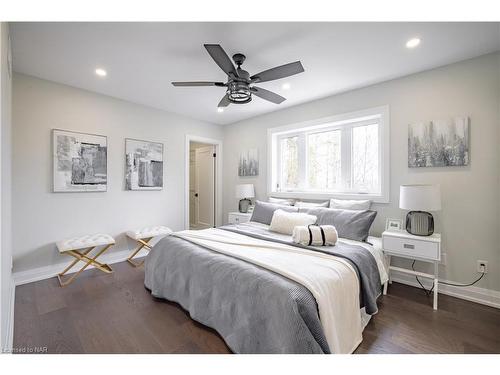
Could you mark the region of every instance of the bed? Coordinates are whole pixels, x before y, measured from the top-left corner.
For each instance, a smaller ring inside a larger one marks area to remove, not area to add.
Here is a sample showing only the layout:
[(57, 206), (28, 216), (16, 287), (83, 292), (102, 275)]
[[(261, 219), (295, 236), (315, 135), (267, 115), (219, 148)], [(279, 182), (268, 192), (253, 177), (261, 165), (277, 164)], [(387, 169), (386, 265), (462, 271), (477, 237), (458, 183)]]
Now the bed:
[(181, 231), (164, 238), (153, 247), (145, 262), (145, 287), (156, 297), (179, 303), (193, 319), (216, 330), (223, 338), (230, 349), (236, 353), (352, 353), (362, 340), (362, 331), (377, 309), (376, 301), (381, 292), (381, 287), (387, 280), (387, 269), (381, 249), (380, 238), (369, 237), (366, 242), (354, 241), (340, 238), (335, 247), (312, 247), (293, 244), (290, 236), (271, 232), (268, 225), (252, 222), (243, 224), (231, 225), (197, 231)]

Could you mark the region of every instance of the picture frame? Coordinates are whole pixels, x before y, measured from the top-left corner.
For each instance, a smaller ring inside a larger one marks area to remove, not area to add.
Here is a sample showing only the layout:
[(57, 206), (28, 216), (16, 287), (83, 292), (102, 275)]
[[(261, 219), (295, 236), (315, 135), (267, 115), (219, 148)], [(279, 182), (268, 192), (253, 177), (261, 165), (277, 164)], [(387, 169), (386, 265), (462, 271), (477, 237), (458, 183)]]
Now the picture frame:
[(395, 219), (387, 218), (386, 223), (386, 227), (385, 229), (389, 231), (398, 231), (402, 230), (402, 220), (398, 219)]
[(238, 169), (238, 177), (255, 177), (259, 175), (259, 154), (257, 148), (250, 148), (240, 152), (239, 162)]
[(102, 135), (58, 129), (52, 129), (53, 180), (53, 193), (70, 192), (103, 192), (107, 191), (107, 154), (108, 148), (107, 137)]
[(130, 138), (125, 138), (125, 190), (163, 190), (164, 158), (164, 144), (161, 142), (155, 142)]
[(470, 120), (468, 116), (462, 116), (439, 120), (434, 120), (409, 124), (408, 127), (408, 168), (435, 167), (462, 167), (470, 165)]

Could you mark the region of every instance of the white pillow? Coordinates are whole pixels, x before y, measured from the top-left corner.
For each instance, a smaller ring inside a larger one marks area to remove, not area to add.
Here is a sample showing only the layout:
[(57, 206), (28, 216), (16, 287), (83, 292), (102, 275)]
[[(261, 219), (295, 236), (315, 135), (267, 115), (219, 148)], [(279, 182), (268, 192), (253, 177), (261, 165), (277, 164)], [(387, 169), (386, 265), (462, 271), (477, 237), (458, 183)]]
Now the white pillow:
[(292, 235), (295, 226), (305, 226), (316, 223), (317, 218), (316, 216), (303, 213), (289, 212), (279, 209), (274, 212), (269, 229), (271, 231), (272, 231), (284, 234)]
[(321, 202), (307, 202), (297, 201), (296, 203), (295, 201), (295, 206), (301, 208), (306, 208), (329, 207), (329, 201)]
[(330, 208), (340, 209), (359, 210), (369, 210), (371, 205), (371, 201), (369, 200), (351, 200), (335, 199), (331, 199), (330, 202)]
[(294, 206), (294, 201), (292, 200), (269, 197), (268, 202), (271, 203), (284, 205), (289, 206)]

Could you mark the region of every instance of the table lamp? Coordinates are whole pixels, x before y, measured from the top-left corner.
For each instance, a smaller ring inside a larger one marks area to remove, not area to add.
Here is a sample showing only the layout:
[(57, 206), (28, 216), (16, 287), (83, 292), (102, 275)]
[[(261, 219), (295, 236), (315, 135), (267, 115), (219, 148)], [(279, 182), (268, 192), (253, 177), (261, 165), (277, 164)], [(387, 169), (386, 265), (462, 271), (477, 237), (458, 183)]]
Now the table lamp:
[(236, 195), (235, 193), (236, 198), (240, 199), (239, 204), (239, 211), (242, 213), (247, 213), (248, 209), (251, 204), (251, 198), (255, 197), (254, 186), (253, 184), (239, 184), (241, 185), (236, 185)]
[(434, 232), (434, 220), (432, 214), (427, 211), (439, 211), (441, 208), (441, 202), (440, 189), (439, 185), (400, 185), (400, 196), (399, 207), (404, 210), (409, 210), (406, 216), (406, 229), (408, 233), (419, 236), (431, 236)]

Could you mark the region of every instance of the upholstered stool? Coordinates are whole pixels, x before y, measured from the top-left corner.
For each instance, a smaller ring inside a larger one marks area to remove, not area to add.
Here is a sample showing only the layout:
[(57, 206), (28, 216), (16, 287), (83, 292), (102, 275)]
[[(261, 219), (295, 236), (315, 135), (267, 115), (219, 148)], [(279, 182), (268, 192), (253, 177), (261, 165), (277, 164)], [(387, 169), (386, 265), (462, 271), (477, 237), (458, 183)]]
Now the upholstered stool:
[[(57, 275), (61, 286), (65, 286), (74, 281), (74, 279), (90, 265), (92, 265), (97, 268), (106, 273), (112, 273), (113, 271), (109, 265), (98, 262), (96, 259), (106, 251), (110, 247), (115, 244), (115, 240), (109, 234), (93, 234), (64, 240), (56, 243), (57, 248), (61, 254), (66, 254), (76, 258), (65, 270)], [(80, 270), (75, 273), (65, 281), (63, 281), (63, 277), (79, 260), (85, 263)], [(92, 258), (88, 255), (92, 250), (100, 246), (104, 246)]]
[(132, 266), (137, 267), (143, 264), (144, 260), (140, 262), (134, 262), (133, 258), (142, 248), (151, 249), (149, 242), (154, 238), (159, 236), (163, 237), (172, 233), (172, 230), (167, 227), (163, 226), (155, 226), (153, 227), (148, 227), (133, 231), (127, 231), (126, 234), (128, 237), (137, 242), (137, 247), (129, 257), (127, 260)]
[(138, 246), (134, 251), (127, 259), (127, 260), (132, 266), (137, 267), (141, 266), (144, 262), (144, 260), (141, 262), (135, 262), (132, 258), (143, 248), (151, 251), (151, 246), (149, 243), (153, 238), (158, 237), (162, 237), (170, 235), (173, 231), (171, 229), (160, 225), (155, 227), (148, 227), (136, 230), (131, 230), (127, 231), (127, 236), (136, 242)]

